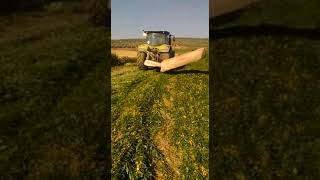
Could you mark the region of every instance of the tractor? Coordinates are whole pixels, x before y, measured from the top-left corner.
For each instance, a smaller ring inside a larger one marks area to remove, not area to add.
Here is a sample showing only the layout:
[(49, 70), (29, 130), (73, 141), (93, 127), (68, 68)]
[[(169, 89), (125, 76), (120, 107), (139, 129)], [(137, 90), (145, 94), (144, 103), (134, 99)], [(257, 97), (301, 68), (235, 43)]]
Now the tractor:
[(138, 46), (137, 63), (139, 69), (144, 70), (148, 69), (148, 67), (144, 65), (145, 60), (149, 60), (161, 63), (163, 60), (171, 58), (175, 56), (175, 53), (173, 47), (173, 42), (175, 41), (175, 37), (167, 31), (144, 31), (143, 29), (143, 36), (146, 37), (146, 43)]

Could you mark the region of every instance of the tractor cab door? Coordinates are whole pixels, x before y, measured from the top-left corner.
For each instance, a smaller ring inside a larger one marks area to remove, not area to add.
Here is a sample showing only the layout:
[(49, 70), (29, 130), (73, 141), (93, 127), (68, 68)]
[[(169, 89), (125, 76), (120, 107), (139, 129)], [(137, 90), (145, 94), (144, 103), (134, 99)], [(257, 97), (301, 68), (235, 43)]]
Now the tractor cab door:
[(173, 45), (173, 42), (175, 42), (175, 36), (173, 35), (169, 35), (169, 45)]

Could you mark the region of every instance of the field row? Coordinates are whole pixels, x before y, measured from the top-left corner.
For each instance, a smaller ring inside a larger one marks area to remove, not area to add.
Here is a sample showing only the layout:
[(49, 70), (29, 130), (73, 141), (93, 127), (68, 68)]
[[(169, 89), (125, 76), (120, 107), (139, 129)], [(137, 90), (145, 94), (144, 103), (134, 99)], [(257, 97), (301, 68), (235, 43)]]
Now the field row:
[[(208, 76), (205, 72), (206, 66), (208, 59), (203, 59), (202, 61), (190, 66), (190, 70), (186, 69), (172, 74), (164, 74), (154, 71), (140, 71), (134, 66), (124, 66), (114, 68), (112, 72), (112, 159), (113, 166), (112, 173), (114, 178), (122, 179), (135, 178), (147, 178), (171, 179), (176, 178), (181, 179), (203, 179), (208, 178), (208, 152), (209, 134), (208, 127), (209, 123), (208, 110)], [(195, 81), (199, 83), (191, 83)]]

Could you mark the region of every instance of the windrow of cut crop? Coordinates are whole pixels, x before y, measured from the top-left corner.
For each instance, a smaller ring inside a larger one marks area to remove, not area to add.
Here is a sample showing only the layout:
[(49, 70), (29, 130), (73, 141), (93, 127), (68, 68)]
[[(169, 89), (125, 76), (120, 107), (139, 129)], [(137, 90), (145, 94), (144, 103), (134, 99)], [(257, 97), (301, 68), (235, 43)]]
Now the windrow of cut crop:
[[(209, 168), (208, 164), (209, 160), (209, 102), (208, 75), (199, 73), (191, 73), (186, 76), (182, 74), (175, 75), (175, 77), (171, 77), (166, 85), (165, 84), (166, 89), (163, 96), (164, 108), (165, 113), (169, 115), (170, 117), (169, 121), (173, 121), (167, 134), (168, 140), (173, 145), (174, 153), (170, 158), (174, 160), (179, 159), (180, 163), (176, 162), (173, 164), (179, 171), (181, 179), (206, 179), (209, 175)], [(168, 148), (168, 155), (170, 151)]]
[[(153, 109), (154, 105), (159, 102), (163, 89), (163, 83), (165, 79), (161, 77), (155, 72), (143, 72), (146, 79), (145, 81), (141, 82), (130, 92), (122, 95), (123, 100), (117, 102), (121, 104), (121, 107), (117, 106), (120, 110), (121, 114), (117, 115), (117, 119), (114, 119), (112, 125), (112, 151), (113, 167), (112, 172), (114, 178), (154, 178), (156, 175), (155, 168), (159, 161), (163, 160), (163, 156), (154, 143), (153, 136), (162, 121), (157, 110)], [(129, 82), (129, 88), (132, 87)]]

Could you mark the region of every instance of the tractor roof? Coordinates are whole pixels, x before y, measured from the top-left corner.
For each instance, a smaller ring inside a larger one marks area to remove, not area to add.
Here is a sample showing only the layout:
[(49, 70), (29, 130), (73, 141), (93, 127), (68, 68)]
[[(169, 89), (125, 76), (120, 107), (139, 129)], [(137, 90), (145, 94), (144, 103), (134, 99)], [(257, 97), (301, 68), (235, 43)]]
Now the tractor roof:
[(146, 33), (160, 33), (168, 35), (171, 33), (167, 31), (143, 31)]

